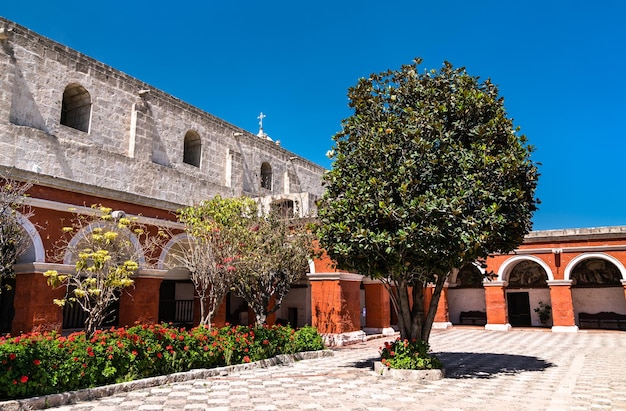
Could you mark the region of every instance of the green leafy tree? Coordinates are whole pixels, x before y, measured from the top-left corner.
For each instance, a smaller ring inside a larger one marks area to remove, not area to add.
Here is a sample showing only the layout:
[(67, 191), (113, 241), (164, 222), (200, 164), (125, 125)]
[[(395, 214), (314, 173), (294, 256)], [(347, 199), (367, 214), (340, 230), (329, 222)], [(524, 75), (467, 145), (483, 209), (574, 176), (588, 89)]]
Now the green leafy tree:
[(248, 229), (240, 242), (241, 248), (240, 257), (236, 265), (234, 287), (236, 293), (246, 300), (255, 313), (257, 326), (265, 323), (268, 316), (279, 309), (292, 284), (298, 281), (308, 271), (308, 259), (313, 257), (313, 244), (314, 236), (308, 223), (305, 219), (293, 219), (284, 217), (274, 210), (265, 214), (258, 214), (250, 219)]
[[(330, 153), (334, 166), (325, 176), (326, 190), (318, 213), (321, 226), (319, 232), (320, 242), (340, 268), (352, 270), (385, 283), (397, 313), (402, 338), (428, 341), (440, 295), (449, 272), (467, 263), (485, 259), (491, 253), (513, 251), (531, 228), (531, 216), (538, 202), (534, 196), (538, 175), (537, 168), (530, 157), (532, 148), (507, 115), (497, 87), (488, 80), (483, 82), (446, 62), (441, 69), (419, 72), (420, 58), (412, 64), (361, 79), (347, 92), (354, 114), (342, 122), (342, 130), (334, 136), (335, 146)], [(424, 310), (424, 286), (434, 282), (434, 294), (429, 306)]]
[(211, 326), (211, 321), (234, 281), (234, 272), (240, 258), (240, 243), (247, 234), (250, 218), (258, 213), (258, 204), (250, 198), (223, 198), (217, 196), (212, 199), (190, 207), (179, 210), (178, 215), (179, 220), (184, 224), (188, 239), (174, 256), (174, 260), (188, 270), (200, 302), (200, 325)]
[[(54, 303), (62, 307), (68, 304), (78, 304), (86, 314), (85, 331), (90, 337), (102, 323), (113, 315), (112, 304), (119, 299), (121, 291), (134, 285), (132, 275), (136, 273), (142, 260), (151, 254), (149, 250), (156, 244), (145, 228), (123, 214), (101, 206), (92, 206), (93, 214), (75, 214), (72, 224), (63, 228), (64, 235), (59, 245), (57, 259), (61, 260), (69, 253), (74, 269), (73, 271), (60, 273), (56, 270), (49, 270), (43, 273), (51, 287), (66, 287), (66, 293), (63, 299), (54, 300)], [(133, 236), (138, 240), (135, 244), (131, 239)]]
[(0, 180), (0, 333), (10, 332), (11, 325), (14, 315), (14, 308), (13, 303), (14, 291), (12, 286), (15, 276), (14, 266), (19, 258), (27, 248), (29, 244), (29, 238), (19, 221), (20, 213), (24, 219), (33, 215), (31, 208), (24, 204), (28, 189), (32, 187), (31, 183), (20, 182), (13, 179), (8, 175), (0, 174)]

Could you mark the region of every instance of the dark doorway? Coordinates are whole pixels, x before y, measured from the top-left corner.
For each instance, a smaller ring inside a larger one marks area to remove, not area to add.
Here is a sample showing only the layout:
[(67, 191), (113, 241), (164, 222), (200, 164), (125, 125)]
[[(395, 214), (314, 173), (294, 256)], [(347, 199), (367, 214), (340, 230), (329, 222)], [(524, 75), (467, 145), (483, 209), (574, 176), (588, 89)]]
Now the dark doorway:
[(15, 293), (15, 288), (16, 282), (15, 278), (4, 278), (1, 283), (0, 296), (0, 335), (2, 335), (10, 333), (13, 319), (15, 315), (14, 301)]
[[(193, 324), (194, 306), (193, 292), (189, 290), (191, 281), (178, 281), (164, 280), (160, 286), (159, 307), (159, 322), (171, 323), (177, 326), (190, 326)], [(182, 289), (187, 288), (187, 290)]]
[(513, 326), (531, 326), (530, 308), (529, 299), (529, 292), (515, 292), (513, 293), (507, 293), (507, 300), (509, 323)]
[(289, 307), (288, 310), (288, 322), (292, 328), (297, 328), (298, 324), (298, 309), (295, 307)]

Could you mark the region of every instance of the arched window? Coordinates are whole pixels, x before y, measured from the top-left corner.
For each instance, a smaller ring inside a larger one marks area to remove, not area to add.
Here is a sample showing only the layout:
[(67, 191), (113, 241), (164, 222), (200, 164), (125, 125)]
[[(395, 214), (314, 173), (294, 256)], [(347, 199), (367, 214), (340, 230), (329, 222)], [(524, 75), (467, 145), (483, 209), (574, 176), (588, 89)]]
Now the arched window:
[(272, 169), (269, 163), (265, 162), (263, 162), (261, 168), (261, 188), (262, 188), (270, 190), (272, 189)]
[(463, 266), (459, 271), (457, 275), (456, 282), (456, 288), (483, 288), (483, 275), (480, 270), (476, 265), (470, 263)]
[(196, 132), (192, 131), (188, 131), (184, 138), (184, 142), (183, 161), (184, 163), (192, 165), (196, 167), (200, 167), (201, 156), (202, 148), (200, 136)]
[(91, 99), (90, 94), (84, 87), (79, 84), (74, 83), (67, 86), (64, 91), (62, 100), (60, 124), (85, 132), (89, 132), (91, 113)]

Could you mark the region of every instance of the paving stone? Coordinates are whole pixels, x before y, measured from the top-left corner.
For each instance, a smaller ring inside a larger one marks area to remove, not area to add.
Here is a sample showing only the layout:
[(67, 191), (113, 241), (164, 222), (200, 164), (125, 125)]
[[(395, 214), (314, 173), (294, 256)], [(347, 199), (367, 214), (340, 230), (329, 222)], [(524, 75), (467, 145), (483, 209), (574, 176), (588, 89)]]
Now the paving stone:
[(368, 364), (377, 358), (382, 339), (334, 350), (334, 356), (301, 361), (284, 366), (234, 371), (225, 376), (168, 384), (161, 387), (141, 389), (101, 399), (52, 409), (66, 411), (90, 411), (114, 409), (137, 410), (149, 408), (163, 410), (201, 409), (242, 410), (294, 410), (313, 409), (366, 411), (418, 409), (423, 410), (476, 411), (505, 409), (510, 410), (626, 410), (626, 370), (622, 362), (626, 355), (626, 334), (618, 332), (563, 334), (532, 330), (504, 332), (491, 332), (474, 328), (456, 327), (446, 331), (434, 330), (431, 336), (431, 348), (445, 361), (447, 378), (430, 382), (399, 382), (376, 375)]

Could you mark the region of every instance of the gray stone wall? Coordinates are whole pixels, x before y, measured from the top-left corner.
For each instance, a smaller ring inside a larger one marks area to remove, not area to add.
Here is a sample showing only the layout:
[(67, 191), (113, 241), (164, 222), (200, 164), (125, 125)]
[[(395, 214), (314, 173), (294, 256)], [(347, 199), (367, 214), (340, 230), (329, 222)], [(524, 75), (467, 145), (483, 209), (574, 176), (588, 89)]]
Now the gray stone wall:
[[(321, 179), (323, 168), (286, 150), (269, 140), (258, 137), (104, 64), (0, 17), (0, 27), (5, 29), (8, 38), (0, 41), (0, 164), (57, 178), (170, 203), (185, 205), (220, 194), (224, 196), (239, 195), (280, 197), (284, 194), (305, 193), (311, 205), (322, 194)], [(87, 90), (91, 103), (87, 132), (60, 124), (64, 91), (68, 88)], [(199, 167), (183, 162), (184, 138), (188, 131), (195, 131), (201, 138), (202, 150)], [(272, 168), (272, 190), (260, 187), (260, 171), (262, 162), (268, 162)]]

